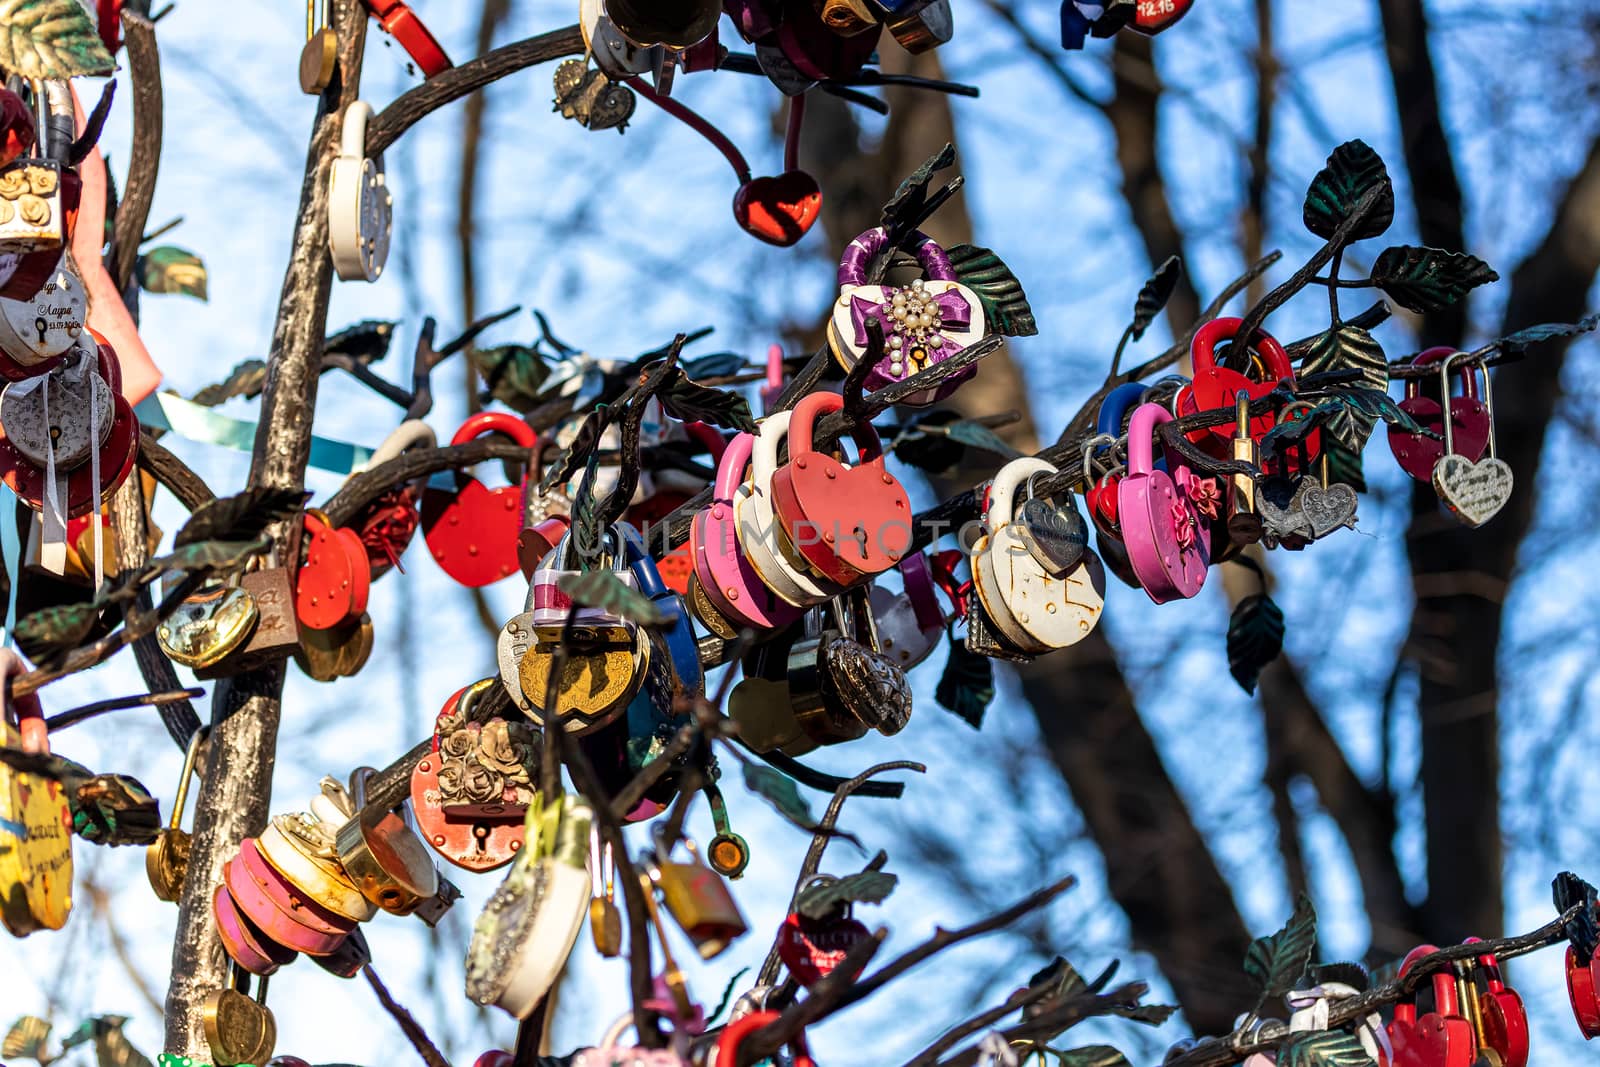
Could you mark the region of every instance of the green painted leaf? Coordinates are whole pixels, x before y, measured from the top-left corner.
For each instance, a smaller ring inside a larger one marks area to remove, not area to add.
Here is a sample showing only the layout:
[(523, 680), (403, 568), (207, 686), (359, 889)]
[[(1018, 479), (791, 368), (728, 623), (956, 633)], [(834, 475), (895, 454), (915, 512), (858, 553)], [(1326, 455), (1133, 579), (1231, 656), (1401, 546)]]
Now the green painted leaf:
[(602, 436), (609, 425), (614, 410), (609, 404), (600, 404), (586, 416), (569, 444), (558, 457), (546, 470), (540, 482), (541, 491), (548, 491), (566, 483), (580, 470), (584, 468), (588, 460), (595, 454)]
[(1166, 306), (1182, 274), (1182, 262), (1176, 255), (1168, 257), (1142, 287), (1136, 300), (1133, 319), (1129, 329), (1131, 340), (1140, 340), (1155, 318)]
[(489, 396), (523, 415), (531, 411), (539, 402), (538, 393), (550, 374), (550, 369), (543, 356), (536, 348), (524, 345), (509, 344), (472, 350), (469, 357), (486, 386)]
[[(764, 799), (783, 817), (798, 828), (810, 833), (817, 833), (821, 827), (812, 817), (810, 807), (801, 796), (795, 781), (775, 769), (747, 762), (743, 767), (745, 786)], [(834, 829), (832, 836), (859, 843), (853, 835)]]
[(1070, 1050), (1048, 1050), (1058, 1067), (1125, 1067), (1129, 1062), (1123, 1053), (1113, 1047), (1101, 1045), (1093, 1045)]
[(1356, 1035), (1338, 1030), (1308, 1032), (1292, 1035), (1280, 1046), (1276, 1058), (1277, 1067), (1375, 1067), (1374, 1061), (1365, 1050)]
[(987, 709), (995, 695), (995, 687), (992, 662), (987, 656), (968, 650), (963, 642), (952, 639), (949, 643), (949, 652), (944, 671), (936, 687), (935, 698), (940, 706), (953, 713), (975, 729), (980, 728)]
[(175, 294), (192, 296), (207, 301), (207, 272), (202, 260), (192, 253), (174, 246), (159, 246), (139, 256), (138, 268), (140, 285), (145, 291), (157, 294)]
[[(1324, 332), (1312, 339), (1301, 369), (1303, 375), (1350, 369), (1360, 371), (1360, 380), (1375, 391), (1382, 392), (1388, 388), (1387, 358), (1381, 346), (1366, 330), (1348, 324)], [(1333, 414), (1327, 423), (1327, 431), (1347, 448), (1358, 450), (1364, 445), (1373, 427), (1371, 418), (1362, 418), (1347, 408)]]
[(1393, 246), (1380, 253), (1372, 268), (1371, 281), (1397, 303), (1413, 312), (1424, 313), (1438, 311), (1456, 304), (1473, 288), (1498, 280), (1499, 276), (1488, 264), (1469, 254), (1415, 246)]
[(1530, 326), (1499, 339), (1494, 345), (1505, 352), (1519, 354), (1532, 345), (1556, 339), (1569, 337), (1593, 331), (1600, 325), (1600, 315), (1592, 315), (1572, 324), (1549, 323)]
[(1038, 333), (1037, 324), (1021, 284), (1009, 267), (990, 249), (964, 244), (948, 249), (948, 255), (960, 283), (973, 290), (980, 299), (990, 330), (1008, 336), (1031, 336)]
[(1360, 451), (1347, 448), (1331, 437), (1324, 437), (1322, 455), (1327, 459), (1329, 482), (1348, 484), (1359, 493), (1365, 493), (1367, 489), (1364, 473), (1362, 455)]
[(752, 433), (756, 427), (747, 399), (737, 391), (702, 385), (681, 374), (671, 384), (657, 395), (666, 413), (684, 421), (699, 421), (718, 427)]
[(575, 574), (565, 575), (558, 580), (558, 588), (580, 606), (598, 608), (630, 621), (647, 626), (657, 626), (675, 621), (675, 615), (666, 611), (658, 604), (624, 583), (615, 570), (597, 569)]
[(269, 551), (274, 543), (267, 537), (263, 536), (251, 541), (228, 541), (212, 540), (192, 542), (177, 548), (168, 555), (151, 561), (143, 573), (151, 577), (172, 571), (198, 572), (212, 574), (228, 573), (241, 569), (248, 561)]
[(156, 800), (138, 780), (121, 774), (99, 774), (80, 784), (67, 795), (75, 834), (94, 844), (116, 846), (147, 846), (155, 842), (163, 825)]
[(1260, 671), (1281, 653), (1285, 629), (1282, 611), (1267, 594), (1256, 594), (1240, 599), (1232, 614), (1227, 635), (1227, 650), (1230, 672), (1246, 693), (1254, 693)]
[(116, 64), (100, 39), (96, 22), (77, 0), (0, 0), (0, 69), (23, 78), (45, 80), (107, 75), (114, 72)]
[(1352, 140), (1337, 147), (1329, 157), (1326, 165), (1313, 179), (1304, 203), (1303, 220), (1308, 230), (1325, 239), (1329, 239), (1371, 188), (1381, 186), (1384, 191), (1363, 222), (1351, 235), (1351, 241), (1375, 237), (1386, 231), (1392, 222), (1395, 204), (1391, 181), (1381, 157), (1361, 140)]
[(898, 882), (897, 876), (879, 871), (865, 871), (805, 889), (797, 900), (797, 909), (802, 916), (812, 919), (823, 919), (844, 905), (860, 903), (879, 904), (892, 893)]
[(1432, 431), (1426, 429), (1401, 408), (1387, 392), (1362, 388), (1339, 389), (1335, 397), (1352, 412), (1368, 419), (1380, 419), (1404, 432), (1436, 437)]
[(1295, 987), (1305, 973), (1315, 946), (1317, 928), (1315, 910), (1309, 897), (1302, 892), (1297, 899), (1293, 914), (1284, 927), (1272, 935), (1255, 939), (1248, 948), (1243, 967), (1260, 989), (1262, 1001), (1284, 995)]
[(1337, 399), (1327, 399), (1319, 402), (1308, 411), (1303, 411), (1292, 419), (1280, 419), (1258, 442), (1262, 460), (1270, 460), (1285, 452), (1308, 437), (1312, 431), (1324, 426), (1337, 417), (1348, 412), (1348, 408)]
[(1008, 444), (986, 425), (971, 419), (959, 419), (938, 429), (945, 436), (966, 446), (993, 453), (1011, 459), (1020, 457), (1022, 453)]
[(1176, 1006), (1168, 1005), (1139, 1005), (1130, 1009), (1120, 1010), (1116, 1013), (1121, 1017), (1152, 1026), (1160, 1026), (1165, 1024), (1178, 1010)]
[(208, 407), (217, 406), (236, 397), (252, 399), (260, 395), (264, 388), (266, 376), (266, 362), (259, 359), (250, 359), (237, 364), (224, 381), (201, 389), (192, 398), (193, 402)]
[(305, 491), (266, 487), (254, 487), (232, 496), (213, 499), (200, 506), (174, 537), (174, 548), (202, 541), (236, 541), (251, 540), (261, 535), (267, 526), (298, 514), (307, 496)]
[(100, 616), (101, 606), (90, 602), (79, 602), (42, 608), (21, 618), (12, 631), (19, 648), (30, 660), (41, 665), (52, 663), (77, 648), (93, 630)]

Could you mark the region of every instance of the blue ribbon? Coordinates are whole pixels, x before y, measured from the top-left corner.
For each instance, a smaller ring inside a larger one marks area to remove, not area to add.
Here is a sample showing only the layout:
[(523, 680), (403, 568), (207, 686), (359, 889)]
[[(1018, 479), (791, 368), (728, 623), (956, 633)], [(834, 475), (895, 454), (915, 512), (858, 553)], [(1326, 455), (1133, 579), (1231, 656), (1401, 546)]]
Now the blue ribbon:
[[(258, 423), (224, 415), (210, 408), (171, 393), (155, 393), (139, 403), (134, 410), (141, 425), (170, 431), (190, 440), (245, 452), (253, 451)], [(373, 449), (363, 446), (313, 435), (309, 463), (311, 467), (337, 474), (346, 475), (365, 465), (372, 457)]]

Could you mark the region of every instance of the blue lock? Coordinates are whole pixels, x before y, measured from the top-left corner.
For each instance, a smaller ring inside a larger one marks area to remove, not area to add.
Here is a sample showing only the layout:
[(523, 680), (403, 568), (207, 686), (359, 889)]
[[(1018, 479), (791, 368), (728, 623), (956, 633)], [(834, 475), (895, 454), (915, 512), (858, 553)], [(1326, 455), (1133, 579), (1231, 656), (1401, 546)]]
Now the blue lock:
[(676, 692), (686, 695), (698, 696), (704, 693), (704, 675), (692, 621), (681, 596), (664, 584), (655, 561), (647, 552), (643, 539), (635, 528), (626, 523), (617, 523), (627, 547), (627, 560), (640, 592), (674, 617), (673, 621), (659, 631), (671, 659)]

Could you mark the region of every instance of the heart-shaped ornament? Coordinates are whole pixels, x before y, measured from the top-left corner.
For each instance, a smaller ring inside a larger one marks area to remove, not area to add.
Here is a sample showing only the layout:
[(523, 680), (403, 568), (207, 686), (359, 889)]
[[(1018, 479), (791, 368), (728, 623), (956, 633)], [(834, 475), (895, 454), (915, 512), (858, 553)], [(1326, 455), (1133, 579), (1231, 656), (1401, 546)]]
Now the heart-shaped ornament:
[(760, 240), (782, 247), (793, 245), (806, 234), (819, 217), (822, 204), (822, 193), (816, 180), (804, 170), (790, 170), (774, 177), (756, 177), (742, 184), (736, 193), (733, 203), (735, 217), (741, 227)]
[(887, 657), (849, 638), (836, 638), (825, 645), (824, 654), (828, 669), (826, 678), (834, 693), (849, 711), (864, 724), (886, 735), (897, 734), (908, 722), (912, 709), (911, 692), (904, 672)]
[(1459, 454), (1450, 454), (1440, 458), (1433, 468), (1432, 482), (1439, 497), (1459, 520), (1474, 528), (1485, 524), (1508, 502), (1514, 487), (1514, 477), (1510, 468), (1504, 461), (1491, 457), (1474, 462)]
[(845, 958), (854, 946), (872, 936), (867, 928), (855, 919), (811, 920), (796, 913), (788, 916), (778, 936), (778, 955), (799, 983), (809, 988), (831, 973)]
[(1357, 494), (1351, 486), (1339, 482), (1326, 488), (1307, 482), (1300, 491), (1299, 510), (1310, 524), (1313, 539), (1319, 539), (1342, 527), (1355, 528), (1358, 501)]

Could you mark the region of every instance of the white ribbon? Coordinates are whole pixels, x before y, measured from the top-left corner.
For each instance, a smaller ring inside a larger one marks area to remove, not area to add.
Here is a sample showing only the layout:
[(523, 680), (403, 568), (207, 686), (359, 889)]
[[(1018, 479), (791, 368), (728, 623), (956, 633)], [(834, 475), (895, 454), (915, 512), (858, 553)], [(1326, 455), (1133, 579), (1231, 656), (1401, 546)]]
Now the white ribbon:
[[(1290, 1032), (1319, 1031), (1328, 1029), (1331, 1002), (1359, 995), (1360, 991), (1345, 983), (1329, 982), (1307, 989), (1292, 991), (1285, 997), (1292, 1012), (1289, 1025)], [(1374, 1012), (1357, 1024), (1356, 1036), (1369, 1056), (1376, 1062), (1392, 1062), (1393, 1050), (1380, 1014)], [(1381, 1048), (1383, 1058), (1378, 1057)]]

